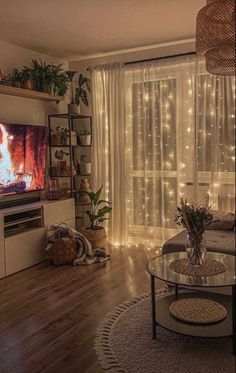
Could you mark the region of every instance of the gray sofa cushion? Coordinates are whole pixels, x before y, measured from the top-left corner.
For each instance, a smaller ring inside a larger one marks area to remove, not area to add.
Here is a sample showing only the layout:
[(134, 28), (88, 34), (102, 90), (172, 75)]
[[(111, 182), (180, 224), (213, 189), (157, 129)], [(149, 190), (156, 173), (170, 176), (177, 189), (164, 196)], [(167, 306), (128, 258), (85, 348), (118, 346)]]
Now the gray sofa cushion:
[[(229, 254), (236, 255), (235, 244), (235, 234), (234, 230), (210, 230), (205, 232), (207, 243), (207, 250), (210, 252), (217, 252)], [(174, 252), (185, 251), (185, 242), (187, 234), (185, 230), (183, 230), (165, 242), (162, 248), (162, 253), (165, 254)]]

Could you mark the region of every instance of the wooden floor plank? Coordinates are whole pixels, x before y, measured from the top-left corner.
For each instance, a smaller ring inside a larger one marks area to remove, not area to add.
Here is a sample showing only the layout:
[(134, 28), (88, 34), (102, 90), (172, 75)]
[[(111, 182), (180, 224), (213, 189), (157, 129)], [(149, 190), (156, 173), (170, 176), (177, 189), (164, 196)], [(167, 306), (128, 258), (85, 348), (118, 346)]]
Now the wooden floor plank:
[[(109, 248), (113, 259), (105, 264), (95, 264), (84, 267), (75, 267), (71, 266), (53, 267), (47, 263), (30, 268), (0, 281), (0, 373), (31, 373), (44, 372), (51, 373), (56, 372), (75, 373), (99, 373), (103, 371), (99, 365), (93, 346), (95, 332), (108, 312), (121, 302), (143, 293), (149, 291), (150, 280), (145, 268), (148, 255), (152, 255), (141, 247), (117, 248)], [(160, 282), (157, 286), (163, 286)]]

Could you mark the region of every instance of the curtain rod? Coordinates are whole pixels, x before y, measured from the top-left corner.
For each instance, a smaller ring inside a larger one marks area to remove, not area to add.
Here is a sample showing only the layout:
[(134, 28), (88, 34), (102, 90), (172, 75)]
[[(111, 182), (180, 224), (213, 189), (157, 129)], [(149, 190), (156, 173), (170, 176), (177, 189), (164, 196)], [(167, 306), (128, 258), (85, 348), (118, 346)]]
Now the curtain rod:
[(171, 55), (160, 57), (153, 58), (140, 60), (136, 60), (127, 62), (125, 62), (125, 65), (129, 65), (139, 63), (155, 61), (160, 60), (171, 58), (185, 56), (192, 55), (196, 55), (196, 52), (194, 51), (191, 52), (179, 54)]
[[(193, 55), (197, 55), (197, 53), (195, 51), (191, 51), (193, 52), (190, 52), (179, 54), (165, 56), (152, 58), (149, 59), (137, 60), (125, 62), (124, 65), (129, 65), (139, 63), (141, 63), (155, 61), (166, 59), (178, 57), (185, 56)], [(85, 70), (90, 71), (90, 67), (89, 67)]]

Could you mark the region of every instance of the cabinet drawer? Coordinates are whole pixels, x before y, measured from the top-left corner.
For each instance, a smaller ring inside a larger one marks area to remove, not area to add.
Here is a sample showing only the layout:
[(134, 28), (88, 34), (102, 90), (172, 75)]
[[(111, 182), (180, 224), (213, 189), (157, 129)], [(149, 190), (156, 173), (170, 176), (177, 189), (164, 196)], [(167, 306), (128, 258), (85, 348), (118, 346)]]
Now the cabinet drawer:
[(46, 227), (53, 224), (57, 224), (68, 220), (75, 219), (75, 204), (74, 199), (69, 199), (65, 200), (59, 201), (47, 204), (46, 203), (43, 207), (44, 213), (44, 226)]
[(27, 232), (25, 232), (9, 237), (5, 239), (5, 250), (6, 272), (6, 276), (16, 272), (41, 262), (46, 259), (45, 248), (46, 238), (44, 228), (36, 228), (38, 229), (33, 229)]

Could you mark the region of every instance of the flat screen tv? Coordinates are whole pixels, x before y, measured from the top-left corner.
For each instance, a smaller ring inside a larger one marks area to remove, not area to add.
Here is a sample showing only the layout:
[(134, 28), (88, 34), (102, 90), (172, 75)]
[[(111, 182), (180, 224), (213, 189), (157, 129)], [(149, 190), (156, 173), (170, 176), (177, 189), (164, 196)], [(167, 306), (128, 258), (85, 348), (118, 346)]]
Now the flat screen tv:
[(9, 195), (28, 192), (39, 191), (45, 189), (46, 152), (47, 147), (46, 142), (46, 127), (33, 125), (8, 124), (0, 122), (0, 195)]

